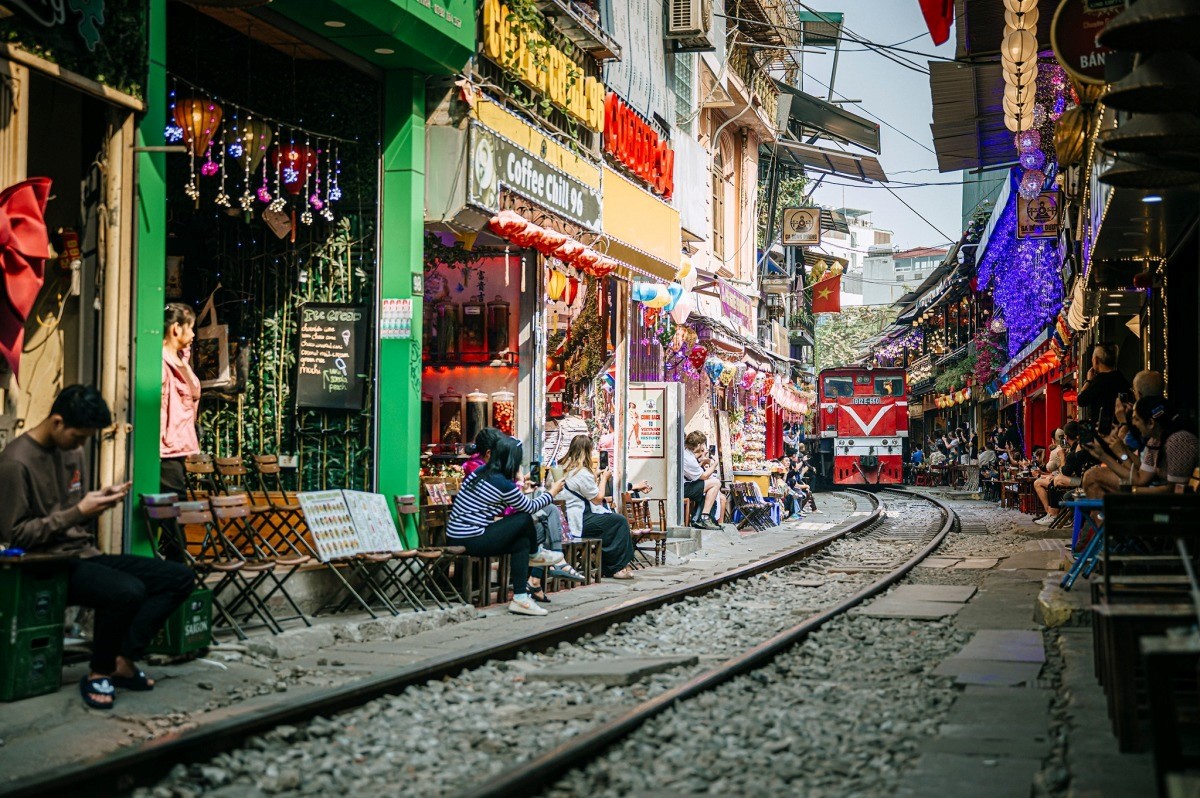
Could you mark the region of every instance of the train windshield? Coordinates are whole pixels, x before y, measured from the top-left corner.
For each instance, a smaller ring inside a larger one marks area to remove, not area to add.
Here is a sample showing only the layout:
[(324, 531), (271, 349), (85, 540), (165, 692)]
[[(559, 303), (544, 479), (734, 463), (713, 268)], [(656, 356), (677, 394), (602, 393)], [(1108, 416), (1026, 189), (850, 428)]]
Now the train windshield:
[(895, 396), (899, 397), (904, 395), (904, 378), (899, 376), (891, 377), (876, 377), (874, 383), (875, 391), (875, 395), (880, 396)]
[(852, 397), (854, 394), (854, 378), (850, 376), (830, 376), (824, 378), (824, 393), (826, 398), (833, 399), (841, 397)]

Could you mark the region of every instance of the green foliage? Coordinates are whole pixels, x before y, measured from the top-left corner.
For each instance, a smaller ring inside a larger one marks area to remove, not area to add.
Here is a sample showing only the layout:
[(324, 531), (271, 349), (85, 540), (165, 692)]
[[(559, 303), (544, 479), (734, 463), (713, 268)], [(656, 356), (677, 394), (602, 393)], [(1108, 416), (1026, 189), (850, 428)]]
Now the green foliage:
[(894, 320), (895, 312), (892, 308), (876, 306), (844, 306), (839, 314), (825, 314), (815, 329), (815, 355), (817, 371), (852, 363), (857, 359), (859, 350), (866, 341), (879, 333)]
[[(535, 67), (544, 72), (548, 70), (550, 50), (559, 49), (570, 58), (574, 56), (575, 46), (556, 32), (546, 21), (535, 0), (504, 0), (509, 12), (506, 19), (516, 34), (521, 37)], [(527, 108), (537, 107), (542, 114), (549, 114), (554, 106), (549, 97), (531, 93), (527, 98), (519, 93), (514, 96)], [(505, 62), (502, 66), (510, 80), (519, 81), (520, 77), (515, 68), (515, 52), (510, 49), (505, 52)], [(567, 88), (573, 87), (584, 75), (579, 66), (569, 61), (566, 65), (567, 71)]]
[[(810, 206), (812, 202), (806, 198), (805, 191), (809, 181), (804, 174), (780, 179), (777, 187), (776, 216), (775, 223), (779, 223), (783, 208)], [(769, 222), (768, 216), (770, 208), (769, 181), (763, 181), (759, 183), (758, 194), (757, 247), (767, 246), (768, 241), (774, 238), (774, 231), (767, 230)]]
[(586, 385), (598, 376), (606, 358), (605, 333), (600, 320), (596, 278), (588, 276), (585, 280), (586, 284), (586, 299), (583, 308), (571, 327), (564, 353), (564, 370), (567, 381), (574, 386)]
[(968, 380), (974, 373), (977, 359), (975, 354), (960, 360), (951, 365), (935, 379), (935, 389), (940, 393), (948, 393), (966, 387)]

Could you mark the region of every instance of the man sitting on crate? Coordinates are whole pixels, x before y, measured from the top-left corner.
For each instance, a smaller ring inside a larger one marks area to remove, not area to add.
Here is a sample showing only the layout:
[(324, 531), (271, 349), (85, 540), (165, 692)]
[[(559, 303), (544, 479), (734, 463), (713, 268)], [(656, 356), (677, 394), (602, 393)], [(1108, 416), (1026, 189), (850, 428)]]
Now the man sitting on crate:
[(80, 689), (85, 705), (98, 709), (111, 709), (116, 689), (149, 691), (155, 684), (134, 664), (167, 618), (190, 594), (195, 584), (191, 570), (182, 564), (132, 555), (102, 554), (96, 546), (93, 519), (122, 502), (129, 490), (130, 482), (90, 491), (86, 490), (87, 480), (82, 444), (96, 432), (113, 424), (110, 411), (97, 388), (74, 384), (63, 389), (54, 402), (48, 417), (0, 450), (0, 544), (32, 554), (62, 554), (74, 556), (69, 563), (68, 603), (96, 609), (90, 672), (81, 679)]

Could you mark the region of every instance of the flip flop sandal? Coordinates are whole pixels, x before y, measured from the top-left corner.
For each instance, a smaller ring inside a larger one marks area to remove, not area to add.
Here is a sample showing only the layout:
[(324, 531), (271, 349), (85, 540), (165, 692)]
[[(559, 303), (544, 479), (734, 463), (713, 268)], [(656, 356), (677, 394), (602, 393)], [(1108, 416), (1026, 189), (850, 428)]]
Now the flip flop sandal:
[(117, 688), (131, 691), (140, 692), (153, 690), (155, 685), (150, 683), (148, 678), (145, 673), (139, 670), (134, 676), (129, 677), (114, 675), (110, 677), (111, 684)]
[(526, 592), (538, 603), (551, 603), (542, 586), (535, 588), (527, 584), (526, 587)]
[[(101, 710), (112, 710), (114, 702), (116, 690), (109, 678), (105, 677), (90, 679), (85, 675), (80, 682), (80, 690), (83, 701), (88, 707)], [(93, 697), (98, 695), (110, 696), (110, 701), (106, 703), (101, 702)]]
[(564, 563), (549, 570), (549, 575), (552, 577), (567, 579), (573, 581), (582, 582), (586, 582), (586, 577), (581, 573), (568, 564)]

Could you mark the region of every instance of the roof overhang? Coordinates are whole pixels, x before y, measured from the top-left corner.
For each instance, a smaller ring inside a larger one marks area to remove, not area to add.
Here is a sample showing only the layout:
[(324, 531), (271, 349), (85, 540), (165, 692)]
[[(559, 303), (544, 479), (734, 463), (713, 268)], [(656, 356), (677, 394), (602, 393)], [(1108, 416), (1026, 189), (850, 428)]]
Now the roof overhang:
[(982, 63), (938, 62), (929, 62), (933, 117), (931, 126), (939, 171), (984, 170), (1012, 164), (1014, 160), (1013, 134), (1006, 129), (1002, 105), (1004, 84), (1000, 61)]
[(838, 141), (857, 145), (875, 154), (881, 153), (880, 126), (860, 116), (849, 112), (834, 104), (804, 92), (781, 81), (774, 80), (780, 92), (780, 106), (789, 104), (787, 120), (780, 120), (787, 123), (795, 137), (802, 140), (815, 134), (827, 137)]
[(862, 182), (887, 182), (887, 178), (877, 158), (797, 142), (782, 137), (777, 141), (781, 149), (780, 158), (789, 159), (806, 169), (825, 174), (848, 178)]

